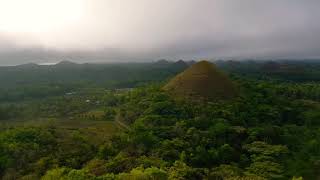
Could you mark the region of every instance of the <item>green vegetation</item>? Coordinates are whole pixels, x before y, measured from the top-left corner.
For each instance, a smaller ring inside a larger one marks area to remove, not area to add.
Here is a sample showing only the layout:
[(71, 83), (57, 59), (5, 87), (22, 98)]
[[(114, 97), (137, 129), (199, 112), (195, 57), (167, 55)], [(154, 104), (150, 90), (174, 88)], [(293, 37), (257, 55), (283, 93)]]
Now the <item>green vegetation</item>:
[(9, 67), (0, 67), (0, 101), (17, 101), (28, 100), (38, 98), (42, 99), (51, 96), (59, 96), (63, 95), (67, 92), (72, 92), (80, 89), (102, 87), (112, 89), (130, 88), (148, 83), (158, 82), (171, 77), (185, 69), (186, 66), (174, 63), (159, 64), (155, 63), (131, 63), (109, 64), (77, 64), (67, 61), (63, 61), (59, 63), (51, 66), (31, 64)]
[[(139, 81), (146, 85), (133, 87), (128, 84), (126, 88), (117, 88), (107, 85), (88, 83), (86, 87), (70, 85), (71, 89), (63, 90), (58, 93), (51, 91), (45, 91), (46, 95), (38, 97), (22, 91), (16, 87), (11, 90), (9, 94), (20, 93), (24, 94), (22, 99), (7, 99), (0, 101), (0, 179), (88, 180), (139, 179), (224, 179), (228, 180), (271, 179), (279, 180), (292, 179), (318, 179), (320, 175), (320, 88), (319, 81), (305, 74), (301, 75), (301, 79), (292, 79), (287, 76), (281, 76), (268, 73), (250, 71), (243, 67), (258, 67), (257, 63), (242, 62), (218, 65), (230, 73), (230, 78), (224, 79), (228, 85), (231, 81), (237, 85), (236, 97), (226, 100), (220, 97), (209, 101), (191, 101), (187, 98), (177, 98), (170, 90), (162, 88), (170, 76), (165, 76), (146, 84), (143, 78)], [(308, 66), (300, 65), (312, 72), (320, 72), (320, 68), (315, 62)], [(43, 82), (33, 80), (31, 86), (36, 91), (29, 91), (36, 93)], [(162, 61), (155, 65), (165, 69), (174, 64)], [(209, 91), (197, 91), (205, 97)], [(206, 80), (206, 82), (226, 83), (219, 81)], [(197, 80), (192, 80), (197, 89)], [(209, 76), (217, 76), (216, 72)], [(72, 67), (79, 65), (67, 64)]]

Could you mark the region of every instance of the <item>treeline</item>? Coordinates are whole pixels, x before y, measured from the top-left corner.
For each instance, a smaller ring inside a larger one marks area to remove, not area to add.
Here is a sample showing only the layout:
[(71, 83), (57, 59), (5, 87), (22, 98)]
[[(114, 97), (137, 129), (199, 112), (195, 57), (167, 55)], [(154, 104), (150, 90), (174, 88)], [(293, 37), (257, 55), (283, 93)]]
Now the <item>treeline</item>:
[(215, 63), (222, 69), (231, 73), (234, 73), (238, 75), (242, 75), (247, 77), (251, 77), (257, 79), (268, 80), (272, 80), (277, 79), (281, 81), (297, 82), (301, 83), (302, 82), (320, 82), (320, 64), (318, 60), (263, 60), (250, 60), (236, 61), (230, 60), (228, 61), (216, 61)]

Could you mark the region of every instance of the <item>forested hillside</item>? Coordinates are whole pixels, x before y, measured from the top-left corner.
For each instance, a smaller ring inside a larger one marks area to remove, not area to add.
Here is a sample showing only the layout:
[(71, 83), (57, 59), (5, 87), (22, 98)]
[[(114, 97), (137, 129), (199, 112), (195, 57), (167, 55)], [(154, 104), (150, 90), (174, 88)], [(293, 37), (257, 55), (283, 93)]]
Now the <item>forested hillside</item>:
[[(304, 70), (295, 71), (293, 76), (285, 69), (270, 72), (270, 62), (216, 62), (225, 75), (236, 87), (237, 95), (224, 99), (206, 99), (206, 101), (194, 101), (189, 98), (178, 98), (169, 89), (163, 88), (177, 74), (185, 70), (188, 66), (161, 61), (153, 64), (89, 65), (70, 64), (65, 63), (58, 67), (40, 67), (36, 66), (1, 68), (0, 75), (15, 74), (11, 79), (0, 77), (5, 87), (1, 86), (0, 113), (0, 176), (4, 179), (41, 179), (45, 180), (60, 179), (82, 180), (127, 179), (224, 179), (228, 180), (265, 179), (304, 179), (309, 180), (320, 179), (320, 82), (314, 75), (320, 73), (319, 63), (310, 62), (306, 63), (294, 62), (294, 66)], [(122, 77), (121, 72), (127, 72)], [(57, 92), (51, 87), (57, 87)], [(93, 68), (86, 69), (87, 65)]]
[(0, 101), (13, 100), (18, 100), (20, 101), (25, 98), (41, 98), (54, 95), (62, 95), (64, 92), (71, 91), (81, 88), (103, 87), (111, 89), (120, 88), (129, 88), (148, 83), (157, 82), (171, 77), (185, 69), (189, 65), (170, 62), (164, 64), (160, 63), (123, 63), (89, 64), (78, 64), (67, 61), (63, 61), (55, 65), (46, 65), (28, 64), (6, 67), (0, 67)]

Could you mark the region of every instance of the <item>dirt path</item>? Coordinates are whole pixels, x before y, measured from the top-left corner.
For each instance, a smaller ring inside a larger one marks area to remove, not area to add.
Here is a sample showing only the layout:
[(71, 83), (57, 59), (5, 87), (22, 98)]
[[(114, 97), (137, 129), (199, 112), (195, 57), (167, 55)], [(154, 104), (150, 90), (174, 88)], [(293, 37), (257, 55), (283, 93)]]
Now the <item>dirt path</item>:
[(119, 110), (118, 110), (116, 115), (115, 118), (115, 122), (121, 127), (127, 130), (130, 130), (130, 127), (121, 121), (121, 116)]

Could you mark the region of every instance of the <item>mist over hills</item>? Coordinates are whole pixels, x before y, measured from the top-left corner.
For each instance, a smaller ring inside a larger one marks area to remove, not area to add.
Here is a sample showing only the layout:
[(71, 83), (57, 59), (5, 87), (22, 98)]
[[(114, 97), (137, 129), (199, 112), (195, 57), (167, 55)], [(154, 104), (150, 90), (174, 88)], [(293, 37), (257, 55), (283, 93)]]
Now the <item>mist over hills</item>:
[(208, 59), (212, 61), (216, 61), (220, 59), (225, 61), (229, 60), (242, 61), (250, 60), (259, 61), (298, 61), (302, 60), (305, 61), (320, 61), (320, 58), (316, 57), (302, 56), (296, 56), (292, 58), (277, 56), (273, 57), (263, 56), (231, 56), (226, 51), (224, 55), (219, 53), (215, 55), (194, 55), (187, 53), (189, 52), (178, 54), (170, 51), (170, 47), (167, 49), (160, 49), (156, 52), (152, 51), (140, 52), (134, 52), (132, 51), (114, 48), (110, 48), (91, 50), (77, 50), (73, 49), (59, 50), (45, 48), (36, 46), (34, 47), (27, 47), (5, 44), (0, 45), (0, 66), (10, 66), (30, 63), (43, 64), (54, 64), (66, 60), (78, 63), (109, 63), (148, 62), (154, 62), (158, 59), (166, 61), (177, 61), (181, 59), (192, 62), (193, 59)]
[[(71, 59), (71, 60), (79, 63), (92, 62), (112, 62), (121, 61), (123, 62), (130, 61), (130, 57), (119, 58), (115, 50), (111, 50), (105, 51), (107, 50), (97, 52), (93, 51), (60, 51), (52, 50), (37, 48), (29, 48), (27, 49), (16, 49), (8, 51), (2, 52), (0, 54), (0, 66), (16, 65), (30, 63), (56, 63), (65, 59)], [(131, 58), (134, 61), (138, 61), (140, 60)]]

